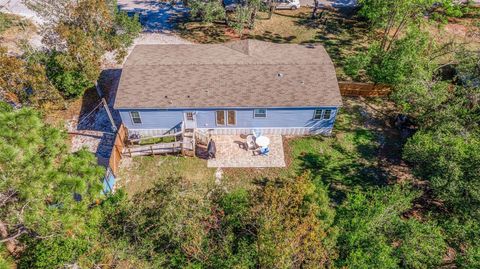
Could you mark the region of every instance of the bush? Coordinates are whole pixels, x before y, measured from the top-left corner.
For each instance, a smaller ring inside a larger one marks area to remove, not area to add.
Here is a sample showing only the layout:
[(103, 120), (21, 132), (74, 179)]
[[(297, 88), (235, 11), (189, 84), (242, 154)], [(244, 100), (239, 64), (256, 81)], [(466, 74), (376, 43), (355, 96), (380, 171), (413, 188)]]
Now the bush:
[(65, 237), (53, 237), (55, 238), (40, 241), (25, 252), (20, 259), (20, 268), (31, 268), (40, 269), (44, 268), (47, 269), (63, 267), (69, 264), (75, 263), (80, 256), (86, 253), (89, 248), (89, 244), (87, 240), (77, 239)]
[(427, 223), (421, 223), (413, 219), (410, 219), (401, 227), (400, 236), (403, 240), (398, 250), (398, 254), (402, 261), (402, 264), (407, 268), (435, 268), (441, 264), (443, 256), (446, 250), (446, 245), (441, 230), (438, 226)]
[(57, 89), (63, 93), (66, 97), (71, 98), (77, 97), (83, 95), (84, 91), (89, 88), (93, 86), (94, 84), (86, 78), (84, 74), (74, 71), (66, 72), (56, 74), (51, 78), (53, 83)]

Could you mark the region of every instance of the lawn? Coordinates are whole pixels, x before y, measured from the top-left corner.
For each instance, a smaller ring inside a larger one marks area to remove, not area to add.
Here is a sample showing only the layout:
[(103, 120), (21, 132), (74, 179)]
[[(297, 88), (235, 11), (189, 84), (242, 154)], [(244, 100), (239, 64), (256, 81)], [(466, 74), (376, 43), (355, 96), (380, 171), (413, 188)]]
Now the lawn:
[[(157, 180), (173, 177), (180, 177), (186, 190), (195, 192), (199, 195), (206, 195), (215, 184), (219, 184), (228, 191), (239, 188), (253, 189), (265, 179), (288, 178), (293, 178), (306, 171), (310, 171), (315, 178), (330, 186), (332, 197), (343, 197), (345, 192), (353, 188), (361, 188), (366, 186), (385, 185), (396, 179), (396, 175), (386, 169), (380, 162), (382, 149), (385, 145), (390, 145), (389, 152), (395, 152), (390, 140), (397, 142), (397, 137), (388, 135), (388, 130), (385, 124), (392, 111), (376, 111), (378, 107), (388, 107), (382, 99), (365, 101), (361, 99), (347, 98), (337, 121), (333, 135), (329, 137), (318, 136), (304, 137), (286, 137), (284, 143), (287, 167), (283, 168), (241, 169), (235, 168), (223, 169), (223, 178), (216, 182), (215, 169), (207, 168), (206, 161), (198, 158), (191, 158), (172, 156), (138, 157), (124, 160), (119, 177), (119, 186), (124, 187), (130, 195), (143, 191), (153, 186)], [(400, 143), (393, 144), (401, 147)]]
[[(297, 44), (312, 43), (319, 43), (325, 46), (336, 66), (338, 75), (341, 78), (345, 77), (342, 70), (343, 63), (346, 57), (359, 48), (368, 45), (368, 34), (367, 25), (361, 21), (349, 11), (341, 11), (326, 10), (319, 15), (317, 19), (311, 19), (311, 9), (304, 7), (294, 11), (288, 10), (280, 10), (275, 12), (270, 20), (265, 12), (259, 12), (254, 29), (245, 31), (242, 38), (250, 38), (278, 43), (293, 43)], [(221, 43), (232, 40), (238, 39), (241, 37), (225, 24), (219, 23), (211, 23), (185, 22), (179, 25), (179, 34), (184, 38), (196, 43)]]

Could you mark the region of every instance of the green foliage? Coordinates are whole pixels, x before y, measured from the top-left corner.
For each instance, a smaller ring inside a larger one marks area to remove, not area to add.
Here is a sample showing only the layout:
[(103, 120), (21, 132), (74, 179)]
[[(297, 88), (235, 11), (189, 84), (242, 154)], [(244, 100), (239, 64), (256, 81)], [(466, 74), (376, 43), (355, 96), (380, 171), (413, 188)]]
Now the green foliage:
[[(69, 250), (74, 244), (83, 249), (78, 243), (85, 239), (98, 237), (97, 232), (101, 217), (98, 207), (94, 206), (101, 193), (102, 185), (100, 180), (105, 170), (96, 165), (95, 155), (83, 150), (73, 154), (69, 154), (64, 142), (65, 134), (59, 130), (44, 124), (38, 113), (31, 109), (26, 108), (18, 110), (8, 110), (0, 112), (0, 176), (3, 180), (0, 184), (0, 191), (5, 198), (4, 205), (0, 211), (0, 217), (4, 223), (10, 227), (8, 232), (13, 234), (22, 233), (28, 234), (21, 239), (29, 242), (25, 262), (31, 265), (25, 268), (33, 268), (37, 267), (52, 268), (50, 262), (61, 262), (68, 258), (73, 257), (73, 252), (78, 254), (78, 250)], [(75, 237), (75, 243), (66, 241), (68, 237)], [(50, 238), (54, 241), (44, 241), (40, 238)], [(36, 245), (31, 244), (32, 240), (38, 240)]]
[(11, 27), (13, 23), (12, 19), (6, 14), (2, 12), (0, 12), (0, 34), (1, 34)]
[(415, 165), (415, 172), (421, 177), (429, 180), (437, 197), (445, 201), (460, 212), (480, 216), (480, 212), (478, 209), (480, 205), (480, 183), (478, 179), (480, 176), (480, 157), (478, 153), (480, 149), (480, 140), (472, 135), (465, 136), (463, 137), (441, 129), (439, 131), (433, 132), (427, 132), (421, 131), (415, 134), (413, 138), (406, 144), (404, 151), (404, 157)]
[[(335, 230), (330, 227), (332, 214), (331, 209), (325, 197), (324, 189), (316, 188), (314, 184), (309, 181), (308, 175), (303, 175), (291, 182), (283, 182), (284, 186), (267, 185), (260, 195), (258, 205), (254, 210), (254, 215), (258, 216), (257, 223), (258, 234), (257, 239), (259, 262), (261, 268), (319, 268), (327, 267), (335, 255), (331, 242), (335, 240)], [(317, 201), (324, 201), (323, 205)]]
[(22, 257), (20, 264), (20, 268), (36, 268), (40, 269), (61, 268), (66, 265), (76, 263), (77, 259), (82, 255), (84, 255), (89, 248), (89, 242), (85, 240), (64, 237), (62, 238), (56, 238), (43, 240), (28, 249), (26, 253)]
[(378, 27), (383, 27), (389, 24), (401, 21), (405, 19), (414, 19), (419, 16), (421, 16), (423, 12), (429, 9), (435, 1), (431, 0), (359, 0), (358, 2), (361, 6), (359, 13), (373, 23), (373, 26)]
[(355, 268), (397, 268), (400, 260), (394, 254), (394, 249), (392, 245), (392, 229), (397, 225), (400, 220), (400, 214), (407, 210), (410, 206), (411, 202), (416, 195), (413, 192), (406, 196), (403, 189), (398, 188), (390, 190), (373, 190), (367, 194), (357, 191), (349, 194), (343, 204), (337, 211), (337, 217), (335, 222), (341, 232), (338, 239), (338, 245), (340, 252), (340, 256), (338, 262), (338, 266), (345, 266)]
[(204, 22), (214, 22), (220, 20), (224, 20), (226, 17), (226, 12), (220, 1), (214, 0), (210, 0), (206, 1), (202, 0), (195, 0), (191, 1), (188, 1), (189, 6), (190, 10), (190, 14), (193, 18), (197, 18)]
[(251, 11), (249, 7), (245, 6), (240, 6), (236, 8), (235, 15), (235, 21), (233, 21), (229, 22), (230, 26), (232, 26), (239, 35), (242, 35), (245, 28), (245, 27), (250, 20), (251, 15)]
[(431, 268), (441, 263), (446, 246), (440, 229), (432, 224), (419, 222), (413, 219), (404, 220), (401, 215), (410, 208), (413, 200), (419, 194), (406, 188), (398, 186), (380, 189), (373, 189), (366, 193), (355, 191), (349, 194), (344, 202), (337, 211), (337, 217), (335, 222), (341, 232), (338, 239), (338, 245), (340, 252), (340, 256), (337, 262), (339, 266), (346, 266), (350, 268), (397, 268), (401, 267), (412, 268)]
[(18, 98), (20, 102), (36, 107), (47, 109), (50, 108), (61, 107), (63, 99), (48, 79), (44, 65), (35, 59), (31, 59), (28, 54), (21, 58), (13, 56), (7, 54), (7, 50), (0, 47), (0, 88), (12, 94)]
[(427, 33), (410, 28), (404, 37), (393, 41), (387, 49), (383, 49), (381, 43), (375, 43), (369, 48), (368, 52), (361, 53), (348, 59), (346, 63), (346, 74), (355, 78), (359, 76), (361, 72), (366, 73), (369, 79), (377, 83), (381, 83), (396, 86), (402, 85), (413, 79), (430, 79), (435, 66), (433, 64), (430, 58), (434, 45)]
[(52, 52), (52, 60), (48, 68), (52, 69), (49, 74), (56, 86), (68, 97), (75, 97), (82, 94), (84, 90), (97, 80), (101, 70), (101, 59), (106, 52), (116, 52), (119, 60), (125, 56), (127, 47), (133, 43), (133, 39), (140, 33), (141, 27), (137, 16), (129, 18), (126, 13), (119, 11), (116, 1), (104, 0), (85, 0), (74, 2), (65, 1), (57, 2), (53, 1), (27, 0), (27, 5), (38, 13), (47, 22), (45, 30), (47, 45)]
[(471, 247), (467, 249), (465, 254), (460, 257), (457, 262), (457, 265), (461, 268), (471, 269), (478, 268), (480, 267), (480, 246), (476, 245), (478, 246)]
[(66, 97), (71, 98), (77, 97), (83, 95), (84, 91), (89, 88), (93, 86), (92, 80), (91, 82), (84, 72), (77, 71), (75, 66), (72, 66), (73, 61), (68, 55), (64, 53), (55, 52), (50, 55), (46, 55), (47, 74), (49, 78), (58, 90), (62, 92)]
[(400, 226), (399, 236), (403, 239), (399, 248), (398, 249), (398, 255), (402, 261), (402, 266), (406, 268), (437, 268), (441, 263), (447, 247), (441, 228), (431, 223), (421, 223), (413, 219), (410, 219)]

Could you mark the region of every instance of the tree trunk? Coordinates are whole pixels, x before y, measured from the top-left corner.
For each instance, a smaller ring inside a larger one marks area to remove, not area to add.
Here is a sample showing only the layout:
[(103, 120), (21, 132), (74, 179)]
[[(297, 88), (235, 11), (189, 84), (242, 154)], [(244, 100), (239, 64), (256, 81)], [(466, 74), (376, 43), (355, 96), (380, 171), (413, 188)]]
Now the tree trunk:
[(319, 5), (318, 0), (314, 0), (314, 6), (312, 12), (311, 19), (315, 19), (317, 17), (318, 7)]
[(270, 20), (276, 8), (276, 4), (272, 1), (274, 0), (269, 0), (268, 2), (269, 8), (268, 19)]
[(254, 27), (255, 20), (257, 9), (258, 8), (253, 8), (251, 12), (249, 23), (249, 29), (253, 29)]

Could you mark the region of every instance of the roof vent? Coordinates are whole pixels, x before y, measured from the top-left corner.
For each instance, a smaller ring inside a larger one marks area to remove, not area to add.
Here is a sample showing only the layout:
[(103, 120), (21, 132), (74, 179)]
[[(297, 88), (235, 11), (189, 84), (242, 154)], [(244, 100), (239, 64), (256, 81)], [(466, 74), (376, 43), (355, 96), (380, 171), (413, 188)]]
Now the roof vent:
[(187, 95), (187, 98), (190, 98), (190, 95)]
[(165, 98), (168, 98), (167, 94), (166, 96), (165, 94)]
[(279, 78), (283, 78), (284, 76), (284, 74), (279, 72), (277, 74), (278, 79)]

